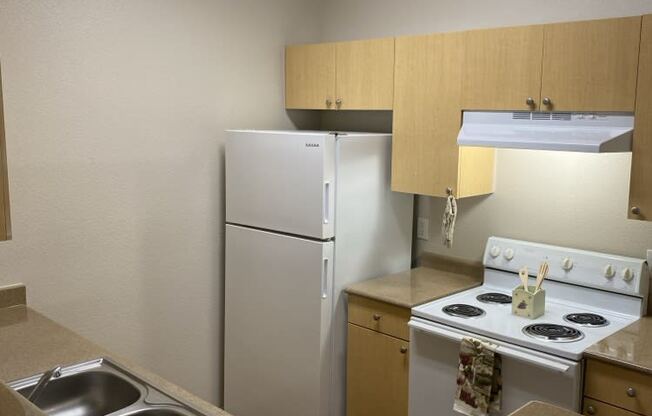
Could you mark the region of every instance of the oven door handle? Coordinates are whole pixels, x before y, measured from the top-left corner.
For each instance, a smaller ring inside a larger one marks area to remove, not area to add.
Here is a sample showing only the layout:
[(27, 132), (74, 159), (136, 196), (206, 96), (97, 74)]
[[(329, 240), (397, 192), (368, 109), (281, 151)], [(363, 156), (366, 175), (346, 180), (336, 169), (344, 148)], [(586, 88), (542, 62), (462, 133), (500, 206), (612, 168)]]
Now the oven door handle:
[(502, 345), (497, 345), (482, 338), (475, 337), (471, 334), (468, 335), (430, 323), (424, 323), (411, 319), (408, 324), (411, 328), (435, 335), (442, 336), (453, 341), (460, 342), (465, 338), (473, 338), (489, 344), (495, 352), (507, 357), (528, 363), (541, 368), (561, 373), (567, 373), (572, 366), (537, 355), (532, 354)]

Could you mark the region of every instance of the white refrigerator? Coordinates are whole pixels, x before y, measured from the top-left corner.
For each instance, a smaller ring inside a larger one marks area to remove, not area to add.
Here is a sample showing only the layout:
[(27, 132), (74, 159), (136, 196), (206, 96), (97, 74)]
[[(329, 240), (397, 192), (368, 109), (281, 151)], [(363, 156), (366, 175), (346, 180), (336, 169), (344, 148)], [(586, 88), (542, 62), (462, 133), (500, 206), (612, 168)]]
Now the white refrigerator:
[(346, 383), (346, 304), (342, 290), (350, 283), (410, 268), (411, 257), (413, 196), (390, 191), (391, 135), (370, 133), (334, 133), (314, 131), (270, 131), (235, 130), (227, 132), (226, 151), (225, 341), (224, 358), (224, 408), (237, 416), (344, 416)]

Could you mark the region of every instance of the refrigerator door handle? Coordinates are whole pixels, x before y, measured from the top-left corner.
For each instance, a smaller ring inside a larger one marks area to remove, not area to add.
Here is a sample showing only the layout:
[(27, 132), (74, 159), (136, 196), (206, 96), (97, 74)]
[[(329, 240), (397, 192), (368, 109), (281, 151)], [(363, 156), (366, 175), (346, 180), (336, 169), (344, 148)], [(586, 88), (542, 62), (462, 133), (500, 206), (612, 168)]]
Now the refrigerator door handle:
[(321, 276), (321, 298), (325, 300), (328, 296), (327, 297), (328, 291), (328, 265), (329, 259), (327, 258), (323, 258), (323, 266)]
[(323, 203), (322, 212), (323, 224), (327, 224), (329, 223), (330, 211), (329, 203), (330, 197), (330, 183), (331, 182), (328, 181), (324, 182), (324, 188)]

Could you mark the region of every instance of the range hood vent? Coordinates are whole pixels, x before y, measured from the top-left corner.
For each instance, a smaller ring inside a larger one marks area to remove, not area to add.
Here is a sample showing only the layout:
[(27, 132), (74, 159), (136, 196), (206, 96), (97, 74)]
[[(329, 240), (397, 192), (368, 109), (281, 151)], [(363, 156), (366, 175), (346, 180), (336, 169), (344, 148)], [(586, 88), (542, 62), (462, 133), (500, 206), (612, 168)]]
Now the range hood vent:
[(617, 113), (583, 113), (561, 112), (511, 112), (465, 111), (463, 117), (463, 124), (458, 136), (458, 145), (467, 146), (543, 150), (573, 151), (594, 153), (611, 152), (630, 152), (634, 122), (633, 114)]

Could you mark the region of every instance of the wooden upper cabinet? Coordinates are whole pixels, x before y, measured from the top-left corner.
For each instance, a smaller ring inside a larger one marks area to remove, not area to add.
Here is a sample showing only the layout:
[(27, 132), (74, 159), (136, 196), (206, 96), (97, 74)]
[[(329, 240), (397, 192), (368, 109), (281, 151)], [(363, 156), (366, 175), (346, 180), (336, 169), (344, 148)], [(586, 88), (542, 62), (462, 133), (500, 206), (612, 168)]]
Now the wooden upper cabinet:
[(633, 219), (652, 220), (652, 15), (645, 15), (643, 19), (641, 38), (640, 61), (638, 75), (638, 82), (636, 104), (635, 124), (632, 153), (632, 163), (630, 184), (629, 209), (629, 218)]
[(382, 39), (342, 42), (336, 44), (336, 103), (339, 109), (363, 109), (392, 110), (394, 87), (394, 37)]
[[(634, 111), (641, 24), (641, 17), (632, 17), (545, 25), (541, 98), (543, 111)], [(545, 105), (545, 98), (550, 98), (551, 105)]]
[(464, 36), (464, 53), (462, 99), (462, 108), (467, 109), (516, 110), (536, 110), (540, 101), (541, 71), (544, 29), (542, 25), (469, 31)]
[(392, 190), (411, 193), (440, 196), (446, 195), (446, 187), (455, 187), (457, 182), (458, 148), (456, 140), (461, 121), (460, 97), (461, 87), (461, 66), (463, 55), (462, 41), (464, 36), (457, 34), (433, 34), (435, 35), (400, 37), (396, 39), (395, 87), (393, 121), (392, 164)]
[(446, 188), (451, 188), (457, 197), (463, 197), (493, 192), (493, 149), (461, 148), (457, 145), (457, 137), (461, 124), (461, 108), (462, 66), (464, 55), (464, 33), (459, 33), (401, 37), (396, 39), (395, 52), (396, 56), (392, 154), (392, 190), (434, 196), (446, 196)]
[(11, 228), (9, 204), (8, 172), (7, 167), (7, 158), (5, 140), (4, 115), (2, 87), (2, 75), (0, 69), (0, 240), (7, 240), (11, 239)]
[(394, 55), (394, 38), (290, 46), (286, 47), (286, 109), (308, 109), (391, 110), (393, 101)]
[(336, 43), (323, 43), (321, 44), (295, 45), (286, 47), (285, 62), (285, 103), (287, 109), (324, 109), (335, 108), (336, 56)]

